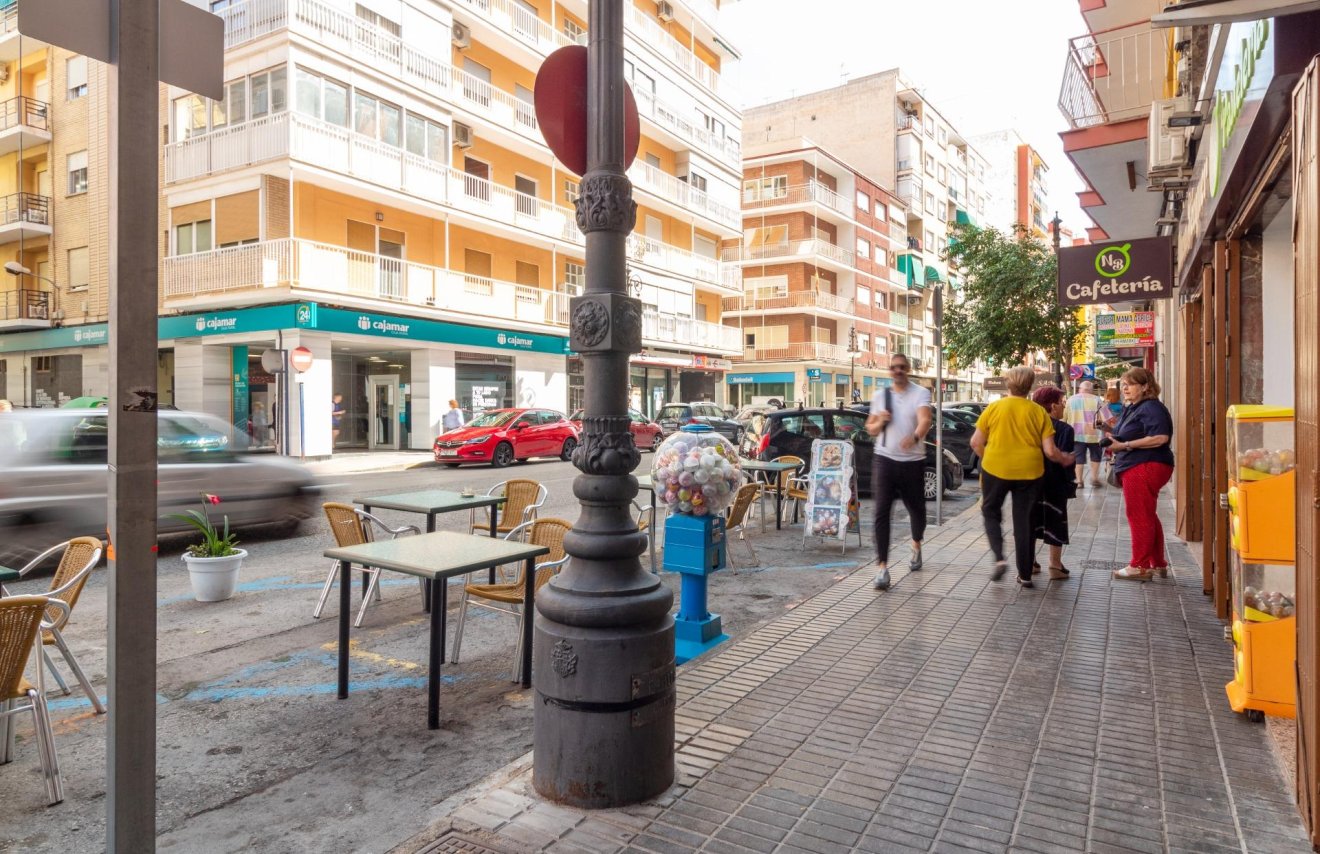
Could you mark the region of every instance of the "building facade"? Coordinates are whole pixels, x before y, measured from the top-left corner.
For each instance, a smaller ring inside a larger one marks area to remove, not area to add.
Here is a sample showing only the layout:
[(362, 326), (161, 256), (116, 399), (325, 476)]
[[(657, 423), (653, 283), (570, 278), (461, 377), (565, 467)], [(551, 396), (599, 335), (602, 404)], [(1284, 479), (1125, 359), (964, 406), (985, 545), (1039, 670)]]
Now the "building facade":
[[(243, 426), (260, 403), (288, 452), (322, 457), (337, 448), (428, 448), (451, 397), (471, 413), (502, 406), (540, 406), (570, 411), (582, 402), (582, 364), (567, 348), (568, 301), (585, 283), (584, 244), (572, 211), (578, 181), (545, 146), (532, 103), (536, 72), (550, 51), (586, 41), (587, 2), (497, 0), (440, 5), (422, 0), (214, 0), (210, 7), (226, 23), (225, 98), (218, 102), (162, 86), (161, 399), (183, 408), (209, 412)], [(719, 66), (735, 56), (716, 30), (714, 4), (639, 0), (626, 11), (626, 70), (643, 122), (639, 155), (629, 171), (638, 205), (637, 231), (630, 239), (629, 287), (644, 303), (644, 346), (633, 365), (634, 404), (648, 414), (670, 399), (719, 399), (730, 357), (741, 351), (736, 334), (720, 322), (721, 299), (738, 292), (736, 272), (719, 260), (719, 243), (739, 233), (740, 115), (721, 93)], [(310, 349), (314, 361), (283, 394), (279, 378), (261, 366), (264, 350)], [(104, 381), (83, 383), (82, 393), (104, 393)], [(335, 396), (345, 414), (332, 425)]]
[(723, 322), (737, 329), (743, 344), (742, 360), (727, 376), (729, 403), (740, 406), (779, 400), (782, 404), (831, 405), (869, 397), (875, 387), (888, 383), (887, 354), (901, 351), (906, 339), (909, 288), (896, 266), (899, 252), (907, 246), (906, 210), (890, 192), (807, 139), (758, 146), (744, 152), (742, 242), (726, 245), (724, 259), (741, 267), (743, 295), (724, 298)]
[(1052, 216), (1048, 209), (1048, 191), (1046, 177), (1049, 169), (1040, 153), (1015, 130), (1008, 129), (974, 136), (971, 143), (987, 162), (985, 182), (986, 195), (985, 224), (1011, 235), (1020, 224), (1029, 236), (1041, 240), (1050, 240), (1050, 220)]

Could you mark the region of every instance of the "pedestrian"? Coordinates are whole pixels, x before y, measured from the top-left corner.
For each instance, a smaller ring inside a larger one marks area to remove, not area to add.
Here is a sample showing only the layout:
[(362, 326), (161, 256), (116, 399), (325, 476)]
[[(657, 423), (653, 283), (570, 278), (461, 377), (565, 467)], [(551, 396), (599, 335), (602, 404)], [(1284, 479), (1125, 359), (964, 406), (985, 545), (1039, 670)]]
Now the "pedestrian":
[(1174, 458), (1170, 445), (1173, 428), (1171, 415), (1159, 399), (1160, 388), (1151, 372), (1143, 368), (1135, 368), (1126, 372), (1121, 379), (1121, 391), (1127, 405), (1113, 429), (1113, 468), (1120, 480), (1131, 538), (1132, 557), (1129, 565), (1113, 572), (1115, 578), (1145, 581), (1155, 573), (1167, 578), (1168, 570), (1162, 525), (1157, 514), (1157, 500), (1160, 491), (1170, 480), (1174, 467)]
[(1074, 458), (1060, 452), (1054, 445), (1054, 428), (1047, 413), (1027, 397), (1035, 380), (1032, 368), (1020, 366), (1004, 372), (1007, 396), (990, 404), (981, 414), (971, 441), (972, 448), (981, 457), (982, 512), (986, 535), (994, 557), (992, 580), (1000, 580), (1008, 569), (1003, 546), (1002, 511), (1004, 500), (1011, 495), (1013, 531), (1018, 585), (1032, 588), (1032, 542), (1031, 513), (1040, 492), (1046, 457), (1062, 465), (1072, 465)]
[[(1046, 542), (1049, 553), (1048, 567), (1050, 580), (1061, 580), (1069, 577), (1069, 570), (1062, 565), (1063, 548), (1069, 541), (1068, 514), (1068, 501), (1076, 496), (1076, 487), (1071, 466), (1046, 459), (1040, 494), (1032, 512), (1032, 575), (1042, 571), (1039, 562), (1034, 559), (1038, 542)], [(1072, 427), (1062, 419), (1066, 411), (1064, 393), (1058, 389), (1041, 387), (1033, 392), (1032, 399), (1049, 413), (1054, 431), (1054, 442), (1057, 449), (1065, 455), (1074, 453), (1074, 432)]]
[[(1096, 421), (1104, 409), (1104, 401), (1094, 393), (1094, 383), (1084, 380), (1078, 387), (1078, 392), (1068, 399), (1066, 405), (1066, 420), (1075, 436), (1076, 456), (1074, 481), (1079, 488), (1085, 485), (1097, 487), (1102, 485), (1099, 474), (1102, 451), (1099, 443), (1102, 437)], [(1089, 458), (1090, 476), (1089, 481), (1083, 480)]]
[(340, 435), (342, 418), (346, 413), (343, 403), (343, 394), (335, 393), (332, 398), (332, 443), (336, 443)]
[(865, 429), (875, 438), (872, 471), (875, 507), (874, 536), (878, 560), (878, 570), (872, 585), (878, 590), (888, 589), (890, 582), (887, 564), (890, 536), (890, 517), (895, 496), (901, 500), (909, 514), (912, 544), (909, 570), (920, 571), (923, 565), (921, 548), (926, 522), (926, 511), (924, 490), (926, 455), (924, 441), (934, 419), (930, 391), (909, 380), (911, 365), (906, 355), (897, 352), (890, 357), (889, 368), (893, 381), (892, 386), (880, 389), (874, 394)]
[(267, 437), (269, 425), (269, 420), (263, 403), (258, 401), (253, 404), (253, 410), (251, 419), (253, 432), (253, 439), (257, 447), (264, 447), (267, 442)]
[(447, 432), (461, 428), (464, 421), (462, 410), (459, 408), (457, 400), (451, 399), (449, 402), (449, 410), (442, 416), (442, 424), (443, 432)]

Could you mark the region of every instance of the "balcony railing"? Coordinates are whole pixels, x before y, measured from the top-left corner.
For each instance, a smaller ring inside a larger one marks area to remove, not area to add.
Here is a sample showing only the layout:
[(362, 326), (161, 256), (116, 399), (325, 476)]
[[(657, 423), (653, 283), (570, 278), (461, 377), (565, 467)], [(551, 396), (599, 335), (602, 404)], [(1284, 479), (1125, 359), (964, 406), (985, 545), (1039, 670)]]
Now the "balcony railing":
[(901, 201), (906, 205), (910, 212), (920, 212), (923, 204), (923, 194), (924, 186), (921, 179), (910, 176), (898, 179), (897, 194)]
[(1170, 36), (1173, 31), (1151, 30), (1149, 20), (1071, 39), (1059, 96), (1059, 107), (1072, 128), (1076, 129), (1147, 116), (1153, 100), (1164, 96)]
[(0, 225), (11, 225), (21, 223), (28, 223), (42, 225), (50, 225), (50, 197), (29, 193), (16, 193), (0, 197)]
[[(290, 289), (336, 297), (348, 296), (444, 310), (482, 320), (514, 320), (567, 329), (570, 296), (566, 289), (555, 291), (513, 283), (306, 240), (285, 238), (194, 254), (166, 257), (163, 266), (164, 294), (167, 301), (273, 289)], [(643, 316), (643, 336), (647, 339), (736, 353), (741, 347), (738, 329), (677, 316), (655, 313)]]
[(764, 244), (753, 246), (740, 245), (725, 247), (722, 251), (722, 259), (726, 261), (738, 261), (759, 260), (773, 258), (808, 258), (814, 255), (826, 258), (844, 266), (852, 267), (854, 263), (854, 252), (820, 239), (807, 239), (773, 244)]
[(747, 361), (804, 360), (828, 361), (842, 363), (850, 362), (846, 346), (825, 343), (807, 342), (745, 348), (743, 358)]
[(635, 185), (661, 196), (678, 205), (706, 216), (731, 228), (739, 228), (741, 220), (740, 212), (731, 206), (722, 204), (714, 200), (706, 193), (650, 164), (636, 162), (628, 171), (628, 176)]
[(0, 131), (10, 130), (15, 127), (23, 126), (39, 130), (49, 130), (49, 103), (25, 96), (19, 96), (0, 102)]
[(546, 55), (556, 49), (574, 43), (569, 37), (540, 18), (533, 12), (510, 0), (458, 0), (466, 7), (498, 29), (513, 36), (541, 54)]
[(736, 268), (725, 268), (716, 258), (700, 255), (652, 240), (635, 232), (628, 237), (627, 247), (629, 259), (664, 272), (715, 284), (724, 284), (727, 277), (723, 274), (731, 269), (737, 274)]
[(826, 206), (846, 216), (850, 216), (854, 212), (841, 196), (820, 183), (812, 181), (807, 183), (788, 186), (783, 195), (776, 196), (768, 195), (755, 195), (745, 190), (743, 197), (743, 209), (816, 203)]
[(50, 292), (28, 289), (17, 289), (19, 290), (0, 291), (0, 321), (27, 320), (50, 320)]
[(639, 7), (632, 4), (626, 4), (626, 31), (631, 33), (712, 93), (719, 95), (720, 83), (719, 74), (660, 26), (658, 22)]
[(856, 313), (854, 300), (829, 293), (813, 291), (796, 291), (781, 295), (760, 295), (752, 293), (746, 293), (741, 296), (727, 297), (722, 300), (722, 312), (773, 310), (801, 308), (807, 309), (816, 308), (852, 315)]

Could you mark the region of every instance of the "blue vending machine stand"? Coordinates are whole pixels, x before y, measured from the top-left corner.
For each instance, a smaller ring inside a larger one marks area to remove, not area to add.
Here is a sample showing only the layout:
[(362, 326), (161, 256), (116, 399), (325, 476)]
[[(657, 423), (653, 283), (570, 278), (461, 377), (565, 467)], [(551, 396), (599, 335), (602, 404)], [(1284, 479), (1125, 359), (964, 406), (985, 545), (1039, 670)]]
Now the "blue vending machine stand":
[(701, 517), (673, 514), (665, 522), (664, 570), (682, 573), (679, 612), (675, 620), (675, 647), (676, 663), (682, 664), (699, 656), (729, 638), (722, 632), (721, 616), (707, 611), (707, 578), (713, 572), (723, 568), (726, 563), (726, 541), (723, 516), (707, 516)]

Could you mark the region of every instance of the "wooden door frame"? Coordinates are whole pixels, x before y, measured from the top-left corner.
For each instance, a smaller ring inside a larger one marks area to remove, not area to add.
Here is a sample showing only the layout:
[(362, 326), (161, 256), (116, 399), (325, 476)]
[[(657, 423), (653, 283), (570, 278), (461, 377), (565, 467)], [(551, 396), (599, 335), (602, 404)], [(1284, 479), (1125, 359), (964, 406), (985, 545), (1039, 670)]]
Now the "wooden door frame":
[(1177, 513), (1176, 533), (1186, 542), (1200, 542), (1202, 538), (1201, 513), (1202, 499), (1201, 482), (1203, 443), (1199, 415), (1202, 395), (1201, 352), (1203, 308), (1199, 299), (1185, 304), (1179, 310), (1180, 337), (1181, 345), (1178, 350), (1180, 385), (1176, 399), (1175, 442), (1180, 464), (1175, 470), (1175, 482)]

